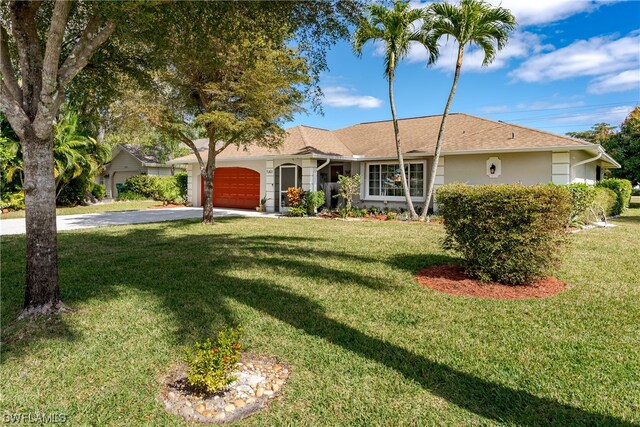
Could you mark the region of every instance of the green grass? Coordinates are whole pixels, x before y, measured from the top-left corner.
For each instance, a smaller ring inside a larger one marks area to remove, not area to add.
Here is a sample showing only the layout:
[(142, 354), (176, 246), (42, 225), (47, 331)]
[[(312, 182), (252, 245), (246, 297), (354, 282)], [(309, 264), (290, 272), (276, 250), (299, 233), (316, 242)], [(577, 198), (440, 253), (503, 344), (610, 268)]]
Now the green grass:
[(444, 294), (422, 287), (413, 280), (414, 273), (425, 265), (457, 261), (438, 247), (444, 231), (436, 225), (283, 219), (225, 219), (212, 226), (186, 221), (65, 232), (59, 234), (59, 266), (63, 300), (75, 310), (47, 320), (13, 322), (21, 307), (25, 242), (22, 236), (2, 237), (2, 317), (3, 325), (0, 413), (64, 411), (71, 425), (183, 425), (181, 420), (166, 413), (158, 397), (163, 377), (171, 366), (182, 359), (184, 345), (212, 336), (225, 325), (243, 324), (249, 351), (274, 355), (293, 367), (283, 396), (263, 412), (237, 424), (243, 426), (310, 425), (630, 425), (640, 423), (640, 289), (638, 267), (640, 256), (640, 210), (634, 209), (615, 221), (616, 229), (596, 229), (572, 235), (573, 245), (558, 276), (570, 284), (568, 291), (542, 300), (482, 300)]
[[(162, 202), (149, 200), (145, 200), (141, 201), (116, 201), (111, 203), (97, 204), (88, 206), (62, 207), (56, 209), (57, 216), (66, 215), (70, 215), (96, 213), (138, 210), (146, 209), (152, 206), (157, 206), (162, 205)], [(24, 210), (20, 211), (14, 211), (2, 214), (0, 214), (0, 219), (24, 218), (25, 214)]]

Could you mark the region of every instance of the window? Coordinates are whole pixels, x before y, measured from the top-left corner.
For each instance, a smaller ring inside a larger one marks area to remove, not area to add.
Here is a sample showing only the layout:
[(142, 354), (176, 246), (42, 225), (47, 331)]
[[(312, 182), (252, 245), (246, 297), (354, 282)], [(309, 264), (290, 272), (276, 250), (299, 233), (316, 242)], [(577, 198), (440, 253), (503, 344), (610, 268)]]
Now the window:
[[(404, 197), (404, 194), (399, 164), (368, 164), (368, 196), (391, 198), (397, 197), (398, 198)], [(424, 197), (424, 175), (425, 167), (424, 163), (405, 163), (405, 172), (407, 176), (411, 197)]]

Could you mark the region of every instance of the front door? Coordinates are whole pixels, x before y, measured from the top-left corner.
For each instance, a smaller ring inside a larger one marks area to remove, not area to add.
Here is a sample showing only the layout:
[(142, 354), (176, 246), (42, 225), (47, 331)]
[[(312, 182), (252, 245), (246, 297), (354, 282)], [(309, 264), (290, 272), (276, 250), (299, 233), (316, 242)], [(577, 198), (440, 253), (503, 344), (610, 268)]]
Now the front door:
[(298, 179), (297, 175), (298, 173), (298, 169), (296, 165), (286, 165), (280, 167), (280, 174), (279, 178), (280, 184), (280, 212), (288, 212), (288, 201), (287, 192), (288, 188), (295, 187), (297, 186)]

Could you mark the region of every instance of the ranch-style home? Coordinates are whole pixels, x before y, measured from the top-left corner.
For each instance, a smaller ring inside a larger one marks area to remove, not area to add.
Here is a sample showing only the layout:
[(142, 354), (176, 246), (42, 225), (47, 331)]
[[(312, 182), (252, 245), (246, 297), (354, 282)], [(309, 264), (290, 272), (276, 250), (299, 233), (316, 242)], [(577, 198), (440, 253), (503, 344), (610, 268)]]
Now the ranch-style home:
[[(338, 176), (359, 174), (362, 178), (358, 205), (397, 208), (405, 206), (395, 148), (392, 121), (380, 121), (357, 124), (334, 131), (306, 126), (290, 127), (280, 149), (272, 150), (253, 146), (246, 150), (229, 147), (218, 156), (214, 182), (214, 207), (255, 209), (263, 196), (267, 198), (266, 207), (267, 212), (287, 212), (287, 188), (300, 187), (306, 190), (323, 190), (326, 195), (326, 206), (335, 206)], [(547, 183), (565, 184), (575, 182), (594, 183), (602, 178), (604, 169), (621, 167), (601, 146), (565, 136), (461, 113), (453, 113), (448, 118), (445, 138), (435, 180), (435, 186), (456, 182), (472, 184), (517, 183), (528, 185)], [(424, 202), (441, 115), (398, 120), (411, 195), (415, 203)], [(201, 206), (203, 198), (203, 183), (195, 154), (171, 160), (175, 164), (188, 164), (188, 200), (195, 206)], [(207, 151), (208, 139), (197, 140), (197, 146), (203, 151)]]
[(97, 177), (96, 182), (105, 185), (106, 193), (107, 198), (117, 197), (118, 184), (122, 184), (131, 176), (142, 174), (162, 176), (166, 176), (173, 175), (179, 164), (169, 164), (162, 162), (156, 150), (152, 148), (145, 148), (138, 145), (128, 144), (117, 144), (112, 151), (111, 160), (104, 167), (103, 173)]

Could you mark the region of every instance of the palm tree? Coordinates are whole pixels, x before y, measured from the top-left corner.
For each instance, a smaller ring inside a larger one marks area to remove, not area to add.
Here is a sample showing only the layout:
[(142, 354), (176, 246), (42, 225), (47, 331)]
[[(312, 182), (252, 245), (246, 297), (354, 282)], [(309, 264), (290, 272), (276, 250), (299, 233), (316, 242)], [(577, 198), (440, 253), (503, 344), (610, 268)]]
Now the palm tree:
[[(399, 61), (407, 56), (412, 42), (421, 43), (427, 49), (429, 57), (429, 63), (433, 63), (437, 58), (438, 53), (436, 39), (431, 38), (429, 31), (423, 31), (416, 25), (416, 21), (428, 19), (423, 9), (411, 9), (407, 1), (396, 1), (393, 8), (389, 9), (379, 4), (371, 4), (368, 9), (368, 17), (360, 23), (353, 37), (353, 47), (357, 55), (361, 56), (364, 45), (370, 41), (384, 43), (385, 77), (388, 81), (389, 89), (389, 96), (394, 132), (397, 155), (402, 182), (403, 190), (410, 215), (413, 219), (418, 218), (411, 199), (403, 158), (402, 148), (395, 107), (393, 88), (396, 67)], [(423, 28), (429, 28), (426, 21)]]
[(451, 103), (454, 97), (462, 66), (464, 50), (467, 45), (477, 45), (484, 53), (483, 66), (490, 64), (495, 58), (496, 52), (506, 45), (510, 33), (516, 27), (516, 19), (507, 8), (495, 7), (481, 0), (461, 0), (459, 5), (447, 3), (435, 3), (427, 8), (427, 13), (433, 18), (429, 21), (427, 31), (432, 31), (432, 35), (436, 40), (443, 36), (454, 38), (458, 44), (458, 49), (453, 83), (445, 107), (441, 122), (436, 144), (435, 152), (430, 174), (427, 194), (421, 217), (426, 218), (428, 208), (433, 194), (435, 178), (445, 132), (445, 126)]
[(60, 120), (54, 126), (54, 173), (58, 196), (64, 188), (68, 184), (74, 179), (84, 174), (92, 178), (106, 162), (110, 155), (110, 151), (106, 145), (97, 142), (94, 138), (85, 135), (79, 130), (78, 115), (72, 112), (68, 112), (63, 114)]

